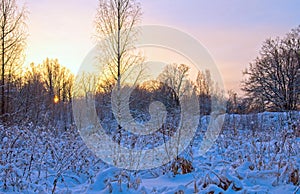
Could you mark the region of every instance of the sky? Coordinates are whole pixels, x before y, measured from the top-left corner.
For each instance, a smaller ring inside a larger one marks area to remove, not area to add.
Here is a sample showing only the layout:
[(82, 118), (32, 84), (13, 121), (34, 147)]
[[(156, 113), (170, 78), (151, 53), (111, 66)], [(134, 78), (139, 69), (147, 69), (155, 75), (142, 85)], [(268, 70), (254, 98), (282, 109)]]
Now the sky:
[[(227, 90), (232, 89), (241, 94), (240, 85), (242, 78), (242, 72), (259, 54), (259, 50), (264, 40), (278, 36), (282, 37), (293, 28), (297, 27), (300, 23), (300, 1), (294, 0), (285, 1), (279, 0), (247, 0), (243, 1), (237, 0), (213, 0), (209, 1), (203, 0), (140, 0), (142, 11), (142, 25), (154, 24), (172, 27), (188, 33), (206, 47), (213, 58), (221, 74)], [(25, 66), (33, 62), (37, 64), (42, 62), (46, 57), (53, 58), (57, 58), (61, 64), (71, 69), (72, 73), (76, 73), (84, 58), (96, 43), (94, 37), (94, 20), (98, 3), (98, 0), (19, 0), (20, 7), (24, 3), (29, 12), (27, 21), (29, 37), (27, 43)]]

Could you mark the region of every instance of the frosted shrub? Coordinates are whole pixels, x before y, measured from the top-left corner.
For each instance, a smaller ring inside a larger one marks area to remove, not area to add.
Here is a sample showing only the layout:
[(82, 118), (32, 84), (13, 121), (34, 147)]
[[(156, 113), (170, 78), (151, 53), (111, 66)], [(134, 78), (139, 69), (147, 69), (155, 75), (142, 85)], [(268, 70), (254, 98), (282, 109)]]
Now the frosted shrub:
[(74, 129), (70, 129), (59, 135), (54, 134), (55, 129), (51, 127), (38, 127), (28, 124), (28, 125), (17, 127), (1, 127), (0, 137), (3, 143), (1, 144), (0, 151), (1, 155), (0, 162), (0, 184), (3, 191), (11, 191), (20, 192), (24, 191), (41, 192), (54, 192), (61, 187), (66, 187), (67, 184), (71, 184), (70, 186), (83, 183), (89, 180), (91, 181), (99, 169), (97, 165), (100, 161), (96, 159), (81, 140), (79, 135)]

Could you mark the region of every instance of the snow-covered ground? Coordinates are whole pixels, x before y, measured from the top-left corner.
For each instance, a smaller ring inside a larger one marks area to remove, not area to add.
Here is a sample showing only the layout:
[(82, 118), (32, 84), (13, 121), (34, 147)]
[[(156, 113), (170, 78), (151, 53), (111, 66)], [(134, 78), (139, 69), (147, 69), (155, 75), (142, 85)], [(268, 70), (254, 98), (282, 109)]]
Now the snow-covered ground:
[(179, 156), (191, 162), (193, 168), (191, 173), (182, 174), (182, 169), (178, 169), (178, 174), (174, 175), (171, 163), (152, 170), (132, 171), (122, 170), (104, 163), (95, 157), (92, 152), (88, 150), (75, 129), (71, 128), (62, 133), (51, 127), (37, 127), (32, 125), (8, 127), (0, 127), (1, 152), (0, 165), (0, 192), (9, 193), (111, 193), (235, 193), (300, 193), (299, 171), (300, 167), (300, 138), (296, 136), (295, 130), (299, 130), (300, 112), (296, 112), (291, 115), (287, 113), (268, 113), (248, 115), (227, 115), (224, 128), (214, 145), (205, 155), (195, 156), (210, 117), (203, 117), (197, 135), (191, 145)]

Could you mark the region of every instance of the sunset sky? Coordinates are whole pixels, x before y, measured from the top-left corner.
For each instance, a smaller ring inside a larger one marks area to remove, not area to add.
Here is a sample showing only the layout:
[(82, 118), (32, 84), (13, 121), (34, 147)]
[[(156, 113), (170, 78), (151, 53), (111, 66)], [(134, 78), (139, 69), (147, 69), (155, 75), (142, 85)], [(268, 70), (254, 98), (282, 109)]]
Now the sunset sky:
[[(142, 24), (154, 24), (170, 26), (186, 32), (197, 39), (208, 49), (215, 61), (222, 75), (227, 89), (234, 89), (238, 91), (242, 77), (242, 71), (247, 67), (249, 63), (255, 59), (264, 40), (270, 37), (283, 36), (291, 29), (300, 25), (300, 1), (294, 0), (287, 1), (277, 0), (254, 0), (250, 1), (230, 0), (226, 1), (216, 0), (209, 1), (199, 0), (145, 0), (140, 1), (143, 13), (142, 20)], [(93, 24), (98, 2), (97, 0), (23, 0), (19, 2), (21, 6), (24, 2), (28, 9), (29, 13), (27, 22), (28, 26), (29, 35), (26, 52), (27, 56), (25, 66), (31, 62), (40, 63), (47, 57), (52, 58), (58, 58), (61, 64), (68, 67), (75, 73), (86, 55), (95, 44), (93, 38)]]

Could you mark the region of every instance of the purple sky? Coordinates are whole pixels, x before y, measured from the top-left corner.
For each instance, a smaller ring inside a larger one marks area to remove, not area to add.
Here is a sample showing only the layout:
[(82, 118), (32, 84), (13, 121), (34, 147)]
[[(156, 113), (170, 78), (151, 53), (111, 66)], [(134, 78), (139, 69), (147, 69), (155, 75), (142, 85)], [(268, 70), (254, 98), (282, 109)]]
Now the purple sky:
[[(188, 33), (197, 39), (209, 50), (222, 74), (226, 88), (238, 90), (242, 76), (242, 71), (256, 57), (263, 41), (267, 38), (271, 37), (282, 36), (292, 29), (300, 25), (300, 1), (294, 0), (285, 1), (279, 0), (254, 0), (250, 1), (230, 0), (226, 1), (216, 0), (209, 1), (199, 0), (141, 0), (143, 14), (142, 19), (144, 24), (154, 24), (165, 25), (179, 29)], [(97, 0), (23, 0), (19, 3), (25, 2), (30, 13), (28, 19), (28, 27), (30, 36), (28, 40), (26, 66), (31, 62), (40, 63), (47, 57), (54, 58), (58, 58), (61, 64), (76, 72), (83, 59), (95, 43), (92, 38), (93, 32), (93, 22), (97, 6)]]

